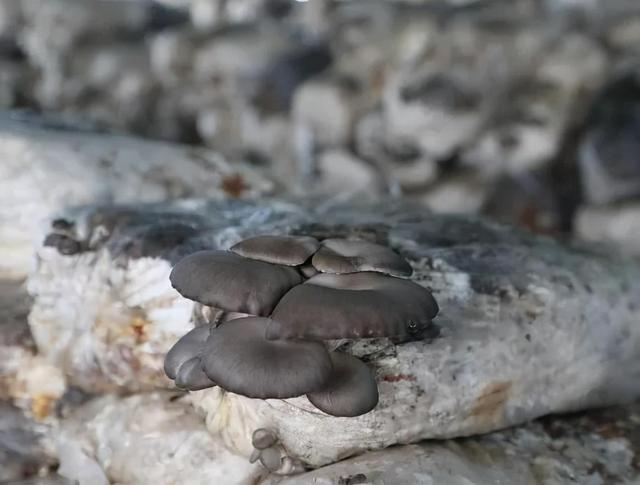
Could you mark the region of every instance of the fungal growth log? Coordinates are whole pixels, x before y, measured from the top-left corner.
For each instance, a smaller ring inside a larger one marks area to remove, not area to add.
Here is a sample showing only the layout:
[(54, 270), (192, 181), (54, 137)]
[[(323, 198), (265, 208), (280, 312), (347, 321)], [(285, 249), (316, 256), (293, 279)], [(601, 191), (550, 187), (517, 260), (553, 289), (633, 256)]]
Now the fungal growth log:
[(375, 378), (364, 363), (344, 352), (327, 350), (326, 340), (388, 338), (404, 341), (420, 339), (439, 311), (431, 292), (418, 284), (391, 275), (411, 276), (412, 268), (408, 262), (389, 248), (363, 240), (331, 239), (320, 241), (308, 236), (260, 235), (240, 241), (227, 251), (199, 251), (180, 260), (171, 271), (171, 285), (185, 297), (214, 308), (208, 313), (241, 312), (248, 316), (204, 323), (183, 336), (169, 352), (165, 360), (165, 372), (180, 387), (193, 391), (217, 385), (224, 389), (250, 398), (283, 399), (306, 395), (315, 407), (333, 416), (354, 417), (371, 411), (378, 404), (378, 391)]
[(297, 200), (225, 201), (194, 200), (185, 202), (83, 208), (66, 211), (52, 219), (27, 285), (34, 300), (28, 323), (41, 357), (62, 371), (72, 386), (91, 393), (111, 392), (115, 394), (184, 389), (180, 399), (206, 417), (206, 428), (229, 449), (275, 473), (295, 472), (300, 464), (314, 468), (371, 450), (430, 439), (477, 435), (523, 423), (544, 415), (626, 402), (640, 397), (640, 329), (636, 312), (640, 294), (640, 265), (614, 254), (571, 246), (480, 219), (429, 214), (423, 207), (396, 200), (373, 205), (319, 204)]

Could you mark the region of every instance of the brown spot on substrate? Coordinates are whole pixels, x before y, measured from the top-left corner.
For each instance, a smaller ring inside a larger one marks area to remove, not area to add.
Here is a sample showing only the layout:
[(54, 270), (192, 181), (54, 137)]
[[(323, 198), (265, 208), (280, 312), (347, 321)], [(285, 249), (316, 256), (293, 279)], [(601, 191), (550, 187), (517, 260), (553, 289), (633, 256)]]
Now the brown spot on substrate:
[(145, 342), (147, 338), (145, 329), (147, 322), (145, 318), (139, 315), (133, 317), (131, 324), (131, 328), (135, 337), (137, 346)]
[(475, 400), (469, 415), (473, 420), (478, 428), (483, 429), (493, 428), (503, 420), (504, 407), (509, 396), (510, 389), (512, 385), (512, 381), (497, 381), (487, 385)]
[(386, 375), (382, 376), (381, 380), (387, 382), (413, 381), (416, 381), (416, 377), (412, 375), (404, 374), (388, 374), (390, 375)]
[(41, 420), (45, 418), (49, 415), (53, 408), (53, 404), (55, 403), (56, 399), (55, 397), (45, 393), (39, 393), (33, 397), (31, 404), (31, 411), (33, 415), (36, 419)]
[(220, 185), (221, 189), (228, 195), (236, 198), (241, 197), (244, 193), (249, 187), (241, 174), (233, 174), (223, 178)]

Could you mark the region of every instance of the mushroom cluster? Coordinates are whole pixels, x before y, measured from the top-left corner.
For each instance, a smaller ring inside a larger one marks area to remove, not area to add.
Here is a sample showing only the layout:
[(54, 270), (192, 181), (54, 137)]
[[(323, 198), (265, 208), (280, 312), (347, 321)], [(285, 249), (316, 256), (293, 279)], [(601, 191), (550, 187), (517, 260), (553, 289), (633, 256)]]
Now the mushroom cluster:
[(165, 371), (178, 387), (189, 390), (199, 390), (217, 385), (226, 390), (252, 398), (289, 398), (305, 395), (313, 405), (327, 414), (344, 417), (356, 416), (369, 412), (379, 402), (375, 377), (364, 362), (348, 354), (336, 351), (329, 352), (325, 341), (339, 339), (391, 338), (403, 341), (420, 338), (438, 312), (437, 303), (427, 289), (407, 279), (413, 273), (409, 263), (388, 247), (360, 240), (334, 239), (317, 240), (306, 236), (278, 236), (264, 235), (243, 240), (226, 251), (206, 250), (189, 255), (175, 264), (170, 277), (172, 286), (185, 297), (221, 311), (213, 321), (195, 327), (174, 345), (165, 358)]

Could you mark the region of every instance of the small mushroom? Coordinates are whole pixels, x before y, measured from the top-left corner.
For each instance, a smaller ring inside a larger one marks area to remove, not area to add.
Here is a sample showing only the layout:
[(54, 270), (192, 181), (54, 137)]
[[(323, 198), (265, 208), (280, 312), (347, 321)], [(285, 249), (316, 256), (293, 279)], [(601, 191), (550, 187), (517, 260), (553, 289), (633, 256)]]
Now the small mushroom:
[(322, 387), (331, 373), (332, 366), (329, 355), (322, 343), (307, 341), (267, 341), (264, 337), (266, 327), (270, 320), (266, 318), (256, 317), (248, 317), (231, 321), (213, 329), (207, 341), (203, 359), (203, 368), (208, 377), (226, 390), (252, 398), (289, 398), (302, 395)]
[(231, 312), (238, 312), (256, 315), (269, 315), (277, 302), (292, 287), (302, 282), (302, 276), (294, 268), (276, 265), (243, 257), (228, 251), (200, 251), (185, 257), (176, 264), (170, 275), (171, 284), (181, 295), (195, 301)]
[(252, 437), (252, 445), (257, 449), (264, 449), (272, 446), (276, 443), (277, 439), (275, 432), (269, 429), (265, 428), (258, 428), (253, 432)]
[(178, 340), (169, 351), (165, 357), (164, 364), (164, 370), (166, 375), (172, 380), (176, 379), (180, 369), (186, 362), (199, 355), (209, 336), (212, 327), (208, 323), (194, 328)]
[(320, 274), (293, 288), (280, 300), (273, 313), (265, 334), (267, 339), (285, 339), (298, 338), (328, 340), (332, 339), (389, 337), (406, 338), (418, 336), (431, 322), (438, 312), (438, 306), (430, 292), (423, 287), (410, 281), (370, 272), (340, 275), (334, 274)]
[(406, 277), (410, 276), (414, 270), (407, 261), (388, 247), (365, 241), (359, 240), (335, 239), (327, 239), (322, 242), (322, 246), (314, 255), (312, 259), (313, 266), (321, 272), (342, 274), (369, 271), (379, 272), (395, 276)]
[(306, 236), (285, 236), (263, 235), (246, 239), (236, 244), (230, 248), (231, 251), (244, 257), (271, 263), (289, 266), (297, 266), (301, 265), (311, 257), (318, 249), (320, 245), (319, 241), (312, 237)]
[(276, 447), (271, 447), (261, 450), (259, 458), (260, 462), (265, 468), (271, 472), (275, 472), (279, 470), (282, 464), (282, 456), (280, 450)]
[(262, 452), (262, 450), (258, 449), (254, 449), (251, 454), (249, 458), (249, 462), (252, 463), (254, 463), (259, 459)]
[(178, 388), (193, 391), (214, 387), (216, 384), (207, 377), (202, 368), (201, 356), (197, 356), (192, 358), (181, 365), (176, 376), (175, 383)]
[(330, 353), (333, 366), (333, 372), (326, 385), (323, 389), (307, 394), (309, 401), (317, 408), (328, 414), (339, 417), (352, 417), (361, 415), (370, 411), (377, 405), (379, 396), (376, 381), (372, 373), (366, 365), (358, 359), (350, 355), (339, 352)]

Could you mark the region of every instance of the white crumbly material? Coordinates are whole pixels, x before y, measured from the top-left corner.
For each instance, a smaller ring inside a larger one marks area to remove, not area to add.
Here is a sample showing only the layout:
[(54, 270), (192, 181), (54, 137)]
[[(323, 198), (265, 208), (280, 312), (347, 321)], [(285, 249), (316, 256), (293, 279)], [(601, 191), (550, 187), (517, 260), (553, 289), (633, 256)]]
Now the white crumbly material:
[(43, 356), (37, 355), (21, 346), (0, 346), (0, 400), (9, 401), (29, 414), (39, 420), (49, 420), (54, 413), (55, 404), (62, 396), (67, 388), (66, 378), (61, 369), (48, 361)]
[(247, 485), (256, 483), (266, 473), (256, 464), (250, 464), (246, 458), (231, 451), (217, 438), (206, 431), (199, 416), (169, 393), (146, 393), (122, 399), (114, 396), (106, 396), (95, 400), (76, 410), (72, 418), (65, 421), (54, 437), (60, 462), (58, 473), (69, 479), (78, 481), (80, 485), (105, 485), (109, 483), (162, 485), (177, 485), (185, 483), (197, 485), (226, 484)]
[(140, 391), (171, 386), (162, 369), (164, 356), (176, 340), (191, 329), (192, 302), (183, 298), (169, 285), (171, 266), (167, 261), (149, 258), (131, 259), (123, 266), (116, 265), (107, 252), (85, 253), (78, 258), (61, 258), (54, 249), (44, 247), (39, 252), (39, 272), (29, 280), (29, 291), (38, 295), (29, 317), (32, 333), (41, 354), (68, 374), (72, 383), (93, 392), (119, 390)]
[(42, 239), (47, 220), (54, 214), (66, 207), (82, 204), (105, 203), (155, 202), (177, 197), (194, 196), (223, 197), (231, 195), (224, 191), (227, 183), (232, 186), (225, 190), (233, 192), (237, 189), (240, 195), (250, 197), (268, 193), (272, 188), (272, 183), (243, 164), (231, 164), (213, 151), (168, 143), (148, 141), (127, 136), (87, 133), (43, 126), (33, 122), (17, 121), (6, 116), (0, 118), (0, 182), (0, 250), (3, 256), (0, 266), (0, 276), (25, 276), (31, 267), (34, 248)]

